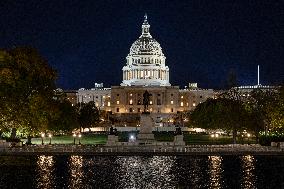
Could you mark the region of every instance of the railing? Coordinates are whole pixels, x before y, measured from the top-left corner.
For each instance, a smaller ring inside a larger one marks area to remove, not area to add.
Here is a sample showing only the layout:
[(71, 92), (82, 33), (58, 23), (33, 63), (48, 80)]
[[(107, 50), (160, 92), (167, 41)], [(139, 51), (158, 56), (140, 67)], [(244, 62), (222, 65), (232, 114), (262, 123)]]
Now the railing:
[(94, 153), (92, 154), (101, 153), (113, 153), (117, 152), (120, 153), (133, 153), (137, 152), (141, 153), (145, 152), (146, 153), (197, 153), (235, 153), (250, 152), (254, 153), (263, 152), (269, 152), (273, 153), (274, 152), (278, 153), (280, 152), (284, 152), (284, 148), (264, 146), (249, 145), (245, 146), (227, 145), (201, 145), (179, 146), (100, 146), (68, 145), (37, 145), (35, 146), (31, 146), (0, 148), (0, 152), (11, 153), (72, 153)]

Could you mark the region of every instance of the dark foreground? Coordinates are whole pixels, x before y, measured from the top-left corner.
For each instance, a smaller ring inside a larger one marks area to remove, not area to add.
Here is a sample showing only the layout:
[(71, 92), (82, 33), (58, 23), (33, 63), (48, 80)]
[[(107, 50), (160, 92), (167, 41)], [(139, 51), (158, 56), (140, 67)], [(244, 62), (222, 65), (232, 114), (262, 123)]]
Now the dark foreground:
[(187, 188), (284, 188), (284, 156), (254, 156), (250, 155), (234, 156), (72, 156), (57, 156), (36, 155), (32, 156), (0, 156), (0, 189), (11, 188), (104, 188)]

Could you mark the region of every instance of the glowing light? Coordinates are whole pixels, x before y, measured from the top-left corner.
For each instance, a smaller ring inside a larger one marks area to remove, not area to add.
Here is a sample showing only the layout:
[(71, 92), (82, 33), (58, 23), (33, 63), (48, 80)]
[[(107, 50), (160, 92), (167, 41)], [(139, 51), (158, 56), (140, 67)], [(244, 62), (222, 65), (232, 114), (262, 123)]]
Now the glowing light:
[(45, 135), (43, 132), (41, 135), (42, 138), (46, 136)]
[(48, 137), (51, 138), (52, 136), (52, 134), (49, 134)]

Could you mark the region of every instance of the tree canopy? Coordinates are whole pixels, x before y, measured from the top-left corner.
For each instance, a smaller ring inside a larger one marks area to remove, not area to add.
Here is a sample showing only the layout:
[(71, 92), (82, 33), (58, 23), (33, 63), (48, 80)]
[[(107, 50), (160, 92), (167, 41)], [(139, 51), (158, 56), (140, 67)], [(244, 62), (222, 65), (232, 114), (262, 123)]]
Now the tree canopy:
[(56, 71), (50, 67), (47, 62), (39, 53), (36, 49), (27, 47), (18, 47), (12, 49), (4, 50), (0, 50), (0, 110), (1, 114), (0, 127), (1, 129), (10, 128), (24, 128), (29, 134), (47, 127), (49, 119), (51, 115), (52, 109), (50, 105), (52, 101), (53, 93), (55, 87)]

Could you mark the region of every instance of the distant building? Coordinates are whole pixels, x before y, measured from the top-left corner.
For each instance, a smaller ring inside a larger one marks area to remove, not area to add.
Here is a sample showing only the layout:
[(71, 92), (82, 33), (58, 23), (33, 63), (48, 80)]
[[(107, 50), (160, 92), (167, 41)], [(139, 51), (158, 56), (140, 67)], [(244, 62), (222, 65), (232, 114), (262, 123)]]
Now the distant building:
[(97, 107), (101, 110), (111, 111), (110, 110), (110, 101), (111, 89), (109, 88), (103, 88), (103, 83), (97, 84), (99, 83), (95, 83), (95, 88), (88, 89), (82, 88), (78, 90), (76, 95), (77, 97), (77, 103), (87, 103), (91, 101), (95, 102), (96, 107)]

